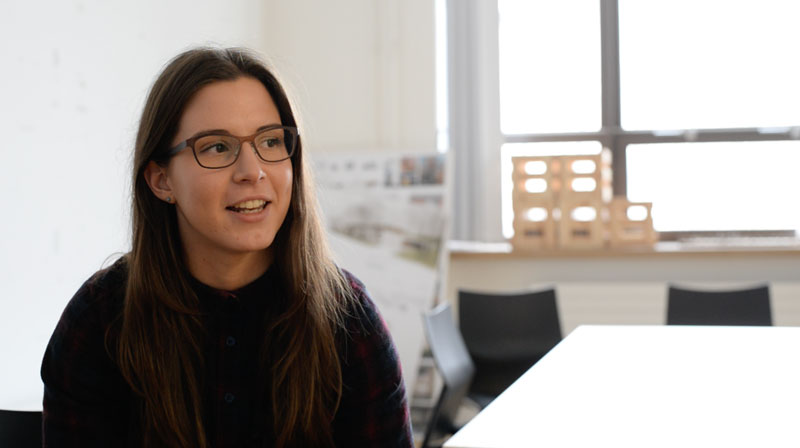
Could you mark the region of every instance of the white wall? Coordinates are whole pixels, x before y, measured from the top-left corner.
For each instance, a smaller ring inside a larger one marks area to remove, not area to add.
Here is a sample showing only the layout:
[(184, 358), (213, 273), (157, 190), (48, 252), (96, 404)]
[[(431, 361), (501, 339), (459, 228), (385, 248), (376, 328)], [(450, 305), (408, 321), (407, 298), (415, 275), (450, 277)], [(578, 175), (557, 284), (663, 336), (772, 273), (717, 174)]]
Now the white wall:
[(264, 29), (262, 22), (265, 7), (260, 0), (234, 0), (223, 2), (178, 0), (162, 1), (115, 2), (96, 0), (72, 0), (43, 2), (5, 1), (0, 19), (0, 59), (4, 61), (0, 92), (3, 162), (0, 166), (0, 202), (4, 214), (0, 224), (0, 280), (4, 290), (0, 298), (0, 407), (31, 406), (31, 390), (42, 396), (38, 372), (45, 345), (63, 308), (80, 284), (111, 256), (128, 250), (129, 161), (139, 114), (146, 92), (161, 66), (186, 46), (209, 43), (250, 46), (263, 51)]
[(334, 2), (315, 0), (272, 0), (267, 8), (269, 17), (265, 47), (275, 64), (294, 85), (305, 123), (305, 134), (312, 156), (315, 151), (397, 151), (432, 152), (436, 150), (435, 89), (434, 4), (432, 0), (353, 0)]

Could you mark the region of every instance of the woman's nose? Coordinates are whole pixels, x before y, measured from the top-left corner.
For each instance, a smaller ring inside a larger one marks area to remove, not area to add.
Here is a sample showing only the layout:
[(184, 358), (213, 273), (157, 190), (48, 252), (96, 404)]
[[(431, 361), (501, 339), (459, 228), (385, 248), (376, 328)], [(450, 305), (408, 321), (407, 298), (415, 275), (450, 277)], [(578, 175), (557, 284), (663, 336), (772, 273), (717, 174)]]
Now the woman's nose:
[(241, 147), (238, 159), (234, 165), (234, 181), (239, 182), (256, 182), (266, 177), (261, 160), (256, 153), (252, 143), (248, 142)]

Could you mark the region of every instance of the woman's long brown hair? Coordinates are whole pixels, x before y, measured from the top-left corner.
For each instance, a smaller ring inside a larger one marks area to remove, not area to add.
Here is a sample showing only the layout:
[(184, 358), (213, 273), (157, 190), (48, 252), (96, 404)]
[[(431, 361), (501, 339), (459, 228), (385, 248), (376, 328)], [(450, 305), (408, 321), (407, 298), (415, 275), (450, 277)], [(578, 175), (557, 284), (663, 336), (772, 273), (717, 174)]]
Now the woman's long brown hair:
[[(136, 140), (133, 168), (132, 250), (126, 255), (129, 273), (117, 351), (121, 371), (136, 394), (142, 398), (141, 420), (144, 446), (208, 447), (202, 416), (203, 328), (196, 294), (192, 291), (179, 235), (175, 207), (155, 198), (144, 178), (144, 169), (151, 160), (163, 164), (168, 162), (164, 155), (176, 133), (183, 110), (189, 99), (202, 87), (214, 82), (247, 76), (260, 80), (274, 100), (284, 125), (297, 126), (289, 99), (276, 78), (252, 53), (242, 49), (196, 48), (180, 54), (167, 65), (152, 87), (143, 110)], [(272, 422), (263, 422), (274, 429), (276, 446), (332, 446), (331, 421), (341, 398), (342, 380), (335, 339), (351, 297), (349, 285), (329, 256), (300, 141), (292, 160), (293, 190), (289, 211), (272, 245), (284, 292), (288, 298), (285, 310), (265, 329), (265, 341), (260, 360), (269, 396), (262, 397), (272, 408)]]

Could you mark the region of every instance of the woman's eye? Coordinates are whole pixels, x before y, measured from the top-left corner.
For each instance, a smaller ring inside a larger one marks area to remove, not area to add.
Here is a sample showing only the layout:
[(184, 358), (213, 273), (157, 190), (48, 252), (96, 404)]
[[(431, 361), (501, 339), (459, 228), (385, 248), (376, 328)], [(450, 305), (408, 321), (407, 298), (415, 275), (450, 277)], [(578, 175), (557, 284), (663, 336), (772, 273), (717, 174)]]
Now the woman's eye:
[(224, 142), (216, 142), (204, 146), (200, 151), (206, 153), (219, 154), (229, 151), (231, 147)]
[(260, 146), (270, 148), (278, 146), (281, 144), (281, 139), (276, 137), (272, 137), (270, 138), (266, 138), (262, 140)]

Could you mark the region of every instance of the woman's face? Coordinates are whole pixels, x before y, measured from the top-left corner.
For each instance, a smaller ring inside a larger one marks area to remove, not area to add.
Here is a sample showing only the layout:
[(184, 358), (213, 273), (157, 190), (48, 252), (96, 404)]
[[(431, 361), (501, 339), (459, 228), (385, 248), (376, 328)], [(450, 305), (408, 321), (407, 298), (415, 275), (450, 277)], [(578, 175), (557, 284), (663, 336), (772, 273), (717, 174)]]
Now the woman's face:
[[(250, 143), (245, 143), (242, 147), (237, 161), (229, 167), (218, 169), (203, 168), (196, 162), (191, 149), (185, 149), (173, 157), (158, 180), (176, 208), (181, 239), (187, 254), (206, 257), (251, 253), (269, 248), (285, 218), (291, 201), (293, 172), (290, 158), (280, 162), (265, 162), (259, 159)], [(235, 80), (214, 82), (202, 88), (190, 99), (180, 120), (177, 134), (172, 142), (173, 146), (203, 131), (222, 130), (234, 135), (243, 136), (254, 134), (261, 126), (281, 124), (279, 112), (266, 88), (256, 78), (242, 77)], [(154, 189), (159, 197), (163, 195)]]

